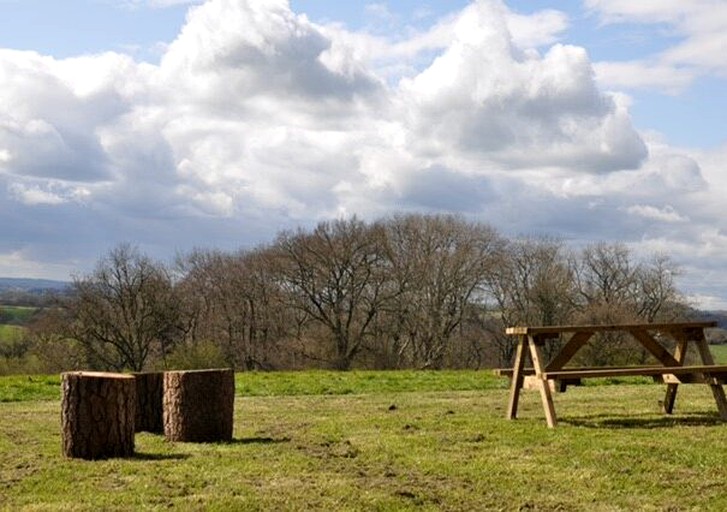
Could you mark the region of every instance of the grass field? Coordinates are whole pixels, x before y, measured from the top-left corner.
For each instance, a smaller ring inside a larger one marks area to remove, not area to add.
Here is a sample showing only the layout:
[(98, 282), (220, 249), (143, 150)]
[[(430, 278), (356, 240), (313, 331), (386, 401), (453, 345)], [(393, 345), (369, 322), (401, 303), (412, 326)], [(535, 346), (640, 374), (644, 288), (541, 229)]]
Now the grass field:
[(0, 324), (0, 342), (10, 343), (17, 340), (21, 339), (25, 331), (25, 328), (20, 326), (14, 325)]
[(727, 344), (723, 344), (721, 345), (710, 345), (710, 350), (716, 363), (721, 364), (727, 364)]
[(39, 309), (35, 307), (0, 305), (0, 318), (3, 323), (20, 325), (28, 322)]
[(658, 402), (663, 396), (663, 386), (651, 384), (596, 385), (573, 388), (555, 397), (561, 424), (556, 430), (546, 429), (538, 393), (523, 394), (519, 421), (503, 420), (507, 397), (505, 383), (484, 372), (308, 372), (276, 374), (238, 374), (234, 442), (222, 444), (168, 443), (160, 436), (137, 434), (134, 458), (92, 462), (62, 458), (60, 448), (58, 377), (0, 378), (0, 510), (134, 510), (138, 509), (237, 510), (727, 510), (727, 495), (724, 491), (724, 464), (727, 457), (727, 426), (718, 421), (713, 400), (706, 386), (681, 386), (675, 415), (666, 418), (659, 411)]

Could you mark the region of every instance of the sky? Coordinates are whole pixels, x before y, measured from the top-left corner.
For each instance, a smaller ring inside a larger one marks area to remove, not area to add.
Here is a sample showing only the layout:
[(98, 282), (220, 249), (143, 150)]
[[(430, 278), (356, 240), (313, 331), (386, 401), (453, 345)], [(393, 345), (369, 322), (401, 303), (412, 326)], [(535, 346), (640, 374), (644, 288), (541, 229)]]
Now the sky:
[(598, 242), (624, 242), (638, 258), (665, 253), (682, 267), (678, 285), (698, 308), (727, 310), (727, 216), (724, 204), (727, 181), (727, 3), (722, 0), (473, 0), (371, 1), (293, 0), (0, 0), (0, 276), (67, 279), (89, 273), (101, 256), (120, 243), (132, 243), (147, 255), (166, 262), (194, 248), (234, 250), (271, 242), (279, 231), (353, 215), (368, 220), (405, 212), (449, 212), (492, 225), (504, 235), (557, 237), (575, 248)]

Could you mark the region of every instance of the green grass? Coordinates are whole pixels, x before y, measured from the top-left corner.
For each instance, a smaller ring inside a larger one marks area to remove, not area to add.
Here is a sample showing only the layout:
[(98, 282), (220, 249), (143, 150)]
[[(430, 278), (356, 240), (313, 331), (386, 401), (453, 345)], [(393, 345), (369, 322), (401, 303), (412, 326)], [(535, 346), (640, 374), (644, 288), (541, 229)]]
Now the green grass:
[(39, 309), (35, 307), (17, 306), (12, 306), (0, 305), (0, 318), (4, 324), (12, 324), (21, 325), (28, 322)]
[(41, 386), (55, 387), (55, 399), (0, 402), (0, 510), (134, 510), (138, 509), (227, 510), (590, 510), (727, 510), (727, 496), (724, 492), (724, 462), (727, 455), (727, 426), (718, 421), (712, 396), (703, 384), (680, 387), (676, 415), (665, 417), (659, 412), (658, 401), (663, 398), (663, 386), (651, 384), (576, 387), (554, 397), (561, 425), (555, 430), (546, 429), (538, 392), (523, 392), (518, 421), (503, 420), (508, 394), (503, 384), (483, 372), (353, 372), (349, 373), (305, 372), (285, 374), (238, 374), (234, 442), (222, 444), (168, 443), (160, 436), (137, 434), (134, 458), (92, 462), (65, 459), (61, 455), (57, 376)]
[(356, 371), (346, 372), (324, 371), (296, 372), (253, 372), (236, 374), (236, 391), (238, 395), (258, 396), (336, 395), (391, 392), (478, 390), (507, 387), (507, 381), (494, 376), (490, 370), (476, 371), (410, 371)]
[(46, 400), (58, 400), (60, 397), (60, 376), (27, 376), (15, 375), (13, 376), (4, 376), (0, 377), (0, 403), (7, 402), (16, 402)]
[(714, 359), (717, 364), (727, 364), (727, 343), (722, 345), (710, 345), (710, 350)]
[[(420, 371), (362, 371), (344, 372), (322, 371), (296, 372), (249, 372), (236, 374), (236, 396), (292, 396), (315, 395), (340, 395), (369, 393), (427, 391), (504, 389), (508, 384), (506, 380), (495, 377), (488, 369), (481, 371), (448, 371), (434, 372)], [(0, 377), (0, 402), (6, 402), (40, 400), (57, 400), (59, 396), (60, 375), (52, 376), (14, 376)]]
[(16, 325), (0, 324), (0, 342), (7, 342), (12, 343), (12, 342), (20, 340), (24, 334), (26, 329), (24, 327)]

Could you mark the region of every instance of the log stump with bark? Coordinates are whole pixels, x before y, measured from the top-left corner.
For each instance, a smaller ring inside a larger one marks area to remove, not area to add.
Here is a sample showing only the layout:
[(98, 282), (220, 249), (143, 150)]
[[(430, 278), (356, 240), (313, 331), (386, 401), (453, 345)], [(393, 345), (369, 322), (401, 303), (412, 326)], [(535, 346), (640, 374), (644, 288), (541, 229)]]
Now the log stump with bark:
[(136, 411), (135, 428), (136, 432), (148, 432), (158, 434), (164, 433), (163, 413), (163, 388), (164, 376), (163, 372), (145, 372), (133, 374), (136, 380)]
[(185, 442), (216, 442), (232, 440), (234, 403), (234, 372), (230, 369), (215, 369), (213, 370), (173, 371), (164, 373), (164, 396), (163, 400), (164, 432), (167, 440)]
[(68, 457), (93, 460), (115, 457), (131, 457), (134, 453), (136, 391), (135, 378), (130, 375), (114, 373), (90, 372), (69, 372), (62, 374), (61, 388), (62, 392), (61, 425), (63, 454)]

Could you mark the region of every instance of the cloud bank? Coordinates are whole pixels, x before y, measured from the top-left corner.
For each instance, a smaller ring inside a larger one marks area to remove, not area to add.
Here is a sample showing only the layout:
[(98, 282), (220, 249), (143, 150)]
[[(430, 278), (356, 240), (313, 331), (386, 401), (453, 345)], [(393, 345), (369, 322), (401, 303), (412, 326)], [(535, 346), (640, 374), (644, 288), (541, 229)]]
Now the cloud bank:
[[(727, 237), (716, 196), (724, 177), (719, 173), (719, 156), (669, 148), (656, 135), (639, 133), (630, 122), (628, 97), (605, 90), (595, 71), (613, 78), (605, 81), (614, 86), (620, 71), (614, 64), (591, 62), (585, 49), (558, 42), (569, 21), (564, 14), (548, 9), (525, 17), (496, 0), (479, 0), (428, 27), (392, 38), (311, 22), (305, 15), (293, 12), (286, 0), (211, 0), (190, 8), (185, 25), (156, 65), (136, 61), (126, 54), (110, 53), (59, 60), (29, 52), (0, 49), (0, 275), (62, 278), (88, 268), (109, 247), (125, 239), (162, 258), (195, 246), (233, 248), (270, 240), (279, 229), (353, 213), (370, 219), (395, 211), (454, 211), (489, 223), (509, 234), (550, 234), (577, 241), (622, 240), (645, 250), (667, 250), (693, 268), (700, 268), (691, 251), (716, 265), (724, 258), (714, 246)], [(721, 62), (689, 56), (699, 41), (695, 35), (647, 65), (667, 67), (689, 63), (705, 72), (724, 73)], [(668, 13), (628, 9), (617, 2), (588, 2), (608, 22), (628, 16), (653, 20)], [(691, 34), (700, 33), (677, 11), (663, 22)], [(704, 295), (717, 296), (721, 290), (693, 281)], [(656, 82), (672, 82), (656, 73)]]

